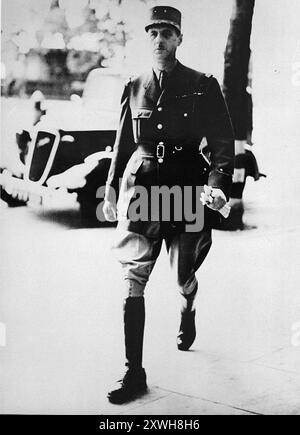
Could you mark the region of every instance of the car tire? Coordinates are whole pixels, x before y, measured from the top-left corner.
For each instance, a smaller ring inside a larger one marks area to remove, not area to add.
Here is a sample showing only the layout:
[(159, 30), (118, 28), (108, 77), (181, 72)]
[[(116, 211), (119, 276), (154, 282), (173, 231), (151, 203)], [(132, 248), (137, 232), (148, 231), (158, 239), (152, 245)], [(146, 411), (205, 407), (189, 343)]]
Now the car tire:
[(106, 221), (100, 203), (95, 201), (94, 203), (88, 202), (81, 198), (81, 201), (78, 200), (80, 207), (80, 211), (81, 221), (85, 226), (92, 227), (109, 227), (114, 226), (117, 224)]
[(86, 185), (82, 188), (77, 190), (77, 200), (80, 206), (81, 220), (86, 224), (99, 227), (104, 226), (110, 226), (115, 225), (107, 221), (104, 216), (103, 211), (101, 206), (101, 202), (103, 202), (103, 198), (97, 198), (97, 194), (98, 188), (105, 185), (110, 164), (110, 159), (106, 159), (101, 161), (93, 171), (86, 176)]

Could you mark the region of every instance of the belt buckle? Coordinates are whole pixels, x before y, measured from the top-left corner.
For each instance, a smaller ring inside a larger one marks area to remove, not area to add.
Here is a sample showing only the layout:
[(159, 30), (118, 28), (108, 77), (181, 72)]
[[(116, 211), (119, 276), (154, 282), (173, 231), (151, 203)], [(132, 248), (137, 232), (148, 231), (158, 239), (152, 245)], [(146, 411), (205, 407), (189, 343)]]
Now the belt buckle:
[(156, 155), (158, 159), (158, 161), (159, 163), (163, 163), (163, 161), (165, 154), (165, 147), (163, 143), (159, 143), (157, 146)]

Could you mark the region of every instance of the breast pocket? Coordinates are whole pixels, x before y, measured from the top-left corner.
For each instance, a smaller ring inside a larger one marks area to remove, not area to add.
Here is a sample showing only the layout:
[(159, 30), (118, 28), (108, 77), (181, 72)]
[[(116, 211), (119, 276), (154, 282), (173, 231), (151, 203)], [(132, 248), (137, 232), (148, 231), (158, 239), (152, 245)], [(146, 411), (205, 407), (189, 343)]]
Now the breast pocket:
[(193, 122), (196, 104), (195, 98), (193, 94), (189, 95), (182, 95), (176, 96), (173, 100), (169, 102), (168, 107), (168, 112), (169, 124), (174, 135), (178, 136), (182, 136), (187, 134), (191, 129)]
[(200, 91), (191, 94), (179, 96), (176, 97), (176, 113), (174, 113), (174, 118), (175, 122), (179, 127), (183, 133), (196, 139), (202, 137), (205, 125), (205, 115), (204, 98), (204, 94)]
[(135, 142), (139, 142), (138, 141), (142, 136), (146, 134), (149, 127), (149, 122), (152, 115), (153, 111), (152, 109), (140, 108), (140, 109), (132, 111), (132, 115), (133, 129)]

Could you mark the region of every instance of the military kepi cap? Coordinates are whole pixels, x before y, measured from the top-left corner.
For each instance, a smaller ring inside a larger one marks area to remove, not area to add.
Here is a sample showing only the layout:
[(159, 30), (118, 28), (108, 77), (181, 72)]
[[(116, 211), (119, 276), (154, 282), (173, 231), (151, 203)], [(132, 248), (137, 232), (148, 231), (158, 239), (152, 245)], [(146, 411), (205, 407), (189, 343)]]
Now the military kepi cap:
[(162, 24), (170, 25), (174, 27), (181, 33), (181, 12), (175, 8), (167, 6), (157, 6), (150, 9), (149, 14), (148, 22), (145, 28), (147, 32), (152, 26)]

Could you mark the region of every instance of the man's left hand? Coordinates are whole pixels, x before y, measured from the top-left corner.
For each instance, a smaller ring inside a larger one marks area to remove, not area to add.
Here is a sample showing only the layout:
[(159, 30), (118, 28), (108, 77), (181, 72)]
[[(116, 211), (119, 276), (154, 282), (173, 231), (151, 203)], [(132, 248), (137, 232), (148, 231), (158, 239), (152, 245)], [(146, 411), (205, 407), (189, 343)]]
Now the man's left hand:
[(225, 195), (221, 189), (215, 188), (205, 185), (204, 187), (204, 191), (201, 195), (201, 201), (203, 204), (216, 211), (222, 209), (227, 202), (226, 196)]

